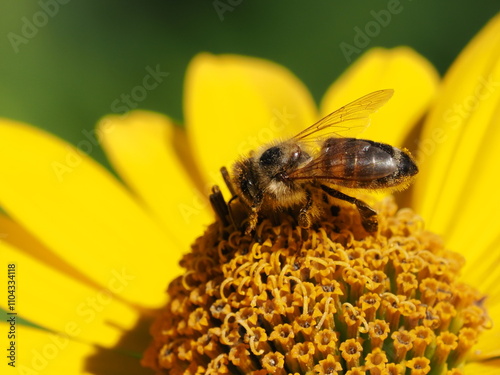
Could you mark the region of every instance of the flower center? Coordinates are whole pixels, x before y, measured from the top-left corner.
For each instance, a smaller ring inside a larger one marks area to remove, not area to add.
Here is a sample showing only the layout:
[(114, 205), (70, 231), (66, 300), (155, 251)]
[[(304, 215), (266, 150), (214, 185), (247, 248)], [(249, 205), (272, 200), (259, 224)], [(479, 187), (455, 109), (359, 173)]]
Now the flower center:
[(274, 225), (267, 218), (258, 225), (255, 235), (248, 236), (230, 226), (214, 223), (194, 244), (191, 252), (185, 255), (180, 263), (187, 271), (171, 283), (168, 289), (170, 299), (152, 329), (154, 340), (142, 361), (145, 365), (170, 374), (348, 374), (434, 374), (459, 373), (467, 353), (489, 321), (482, 303), (485, 297), (457, 279), (463, 261), (460, 256), (445, 249), (438, 237), (424, 230), (422, 220), (408, 209), (397, 210), (393, 202), (387, 199), (379, 207), (379, 233), (375, 236), (368, 235), (361, 226), (357, 211), (350, 207), (329, 210), (318, 227), (306, 229), (297, 226), (292, 217), (282, 216), (279, 225)]

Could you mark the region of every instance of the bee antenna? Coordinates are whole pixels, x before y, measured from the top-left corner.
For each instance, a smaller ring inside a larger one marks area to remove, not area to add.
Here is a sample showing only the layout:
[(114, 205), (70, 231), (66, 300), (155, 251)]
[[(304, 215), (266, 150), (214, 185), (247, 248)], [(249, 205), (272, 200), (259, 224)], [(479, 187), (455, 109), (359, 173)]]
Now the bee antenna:
[(224, 165), (220, 170), (222, 176), (233, 198), (230, 199), (233, 200), (235, 196), (237, 196), (232, 182), (228, 171), (226, 167)]
[(220, 189), (216, 184), (212, 188), (212, 194), (210, 194), (209, 199), (212, 207), (214, 211), (217, 216), (222, 222), (224, 226), (229, 225), (228, 216), (232, 219), (229, 208), (225, 201)]

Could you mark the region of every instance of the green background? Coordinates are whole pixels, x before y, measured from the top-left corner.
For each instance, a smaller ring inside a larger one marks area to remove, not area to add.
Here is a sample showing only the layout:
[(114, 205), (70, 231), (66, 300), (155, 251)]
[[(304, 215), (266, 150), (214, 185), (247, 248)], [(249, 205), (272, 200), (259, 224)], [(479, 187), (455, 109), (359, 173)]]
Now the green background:
[[(0, 116), (21, 120), (43, 128), (75, 144), (84, 138), (82, 131), (91, 131), (99, 117), (112, 112), (111, 103), (143, 82), (147, 67), (159, 66), (161, 71), (170, 73), (157, 88), (148, 92), (146, 98), (139, 103), (139, 108), (156, 110), (182, 121), (183, 79), (188, 62), (197, 52), (232, 53), (264, 57), (287, 66), (304, 81), (318, 101), (327, 87), (349, 64), (339, 46), (342, 42), (353, 44), (356, 26), (363, 30), (374, 18), (373, 14), (395, 5), (400, 10), (370, 41), (367, 47), (409, 45), (428, 58), (443, 73), (467, 42), (500, 8), (496, 1), (464, 1), (400, 0), (378, 1), (371, 0), (353, 1), (299, 1), (287, 0), (265, 1), (235, 0), (201, 1), (107, 1), (59, 0), (21, 1), (2, 0), (0, 7)], [(102, 151), (94, 147), (91, 156), (106, 164)], [(26, 42), (14, 46), (12, 40), (17, 36)], [(217, 12), (214, 4), (227, 7), (225, 13)], [(41, 26), (27, 31), (27, 23), (37, 23)]]

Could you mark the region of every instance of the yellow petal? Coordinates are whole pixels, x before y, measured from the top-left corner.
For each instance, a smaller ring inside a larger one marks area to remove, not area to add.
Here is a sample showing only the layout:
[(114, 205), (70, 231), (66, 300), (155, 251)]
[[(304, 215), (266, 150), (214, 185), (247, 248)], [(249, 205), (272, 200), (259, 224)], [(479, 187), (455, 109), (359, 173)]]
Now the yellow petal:
[[(90, 345), (73, 340), (69, 337), (17, 324), (15, 341), (15, 368), (7, 364), (12, 360), (6, 356), (10, 354), (10, 339), (4, 347), (4, 351), (2, 367), (2, 374), (48, 375), (59, 374), (122, 374), (126, 375), (151, 373), (140, 367), (138, 359), (121, 353), (103, 350)], [(9, 332), (10, 325), (2, 321), (0, 326), (1, 332)]]
[(414, 205), (419, 213), (423, 215), (430, 229), (444, 235), (450, 247), (464, 254), (468, 260), (464, 274), (466, 279), (480, 279), (485, 276), (484, 272), (498, 252), (499, 235), (498, 222), (498, 213), (500, 209), (500, 200), (497, 189), (500, 166), (498, 159), (498, 146), (500, 142), (500, 128), (497, 123), (500, 115), (500, 15), (492, 20), (473, 40), (460, 55), (446, 76), (440, 98), (425, 124), (421, 140), (420, 165), (420, 175), (415, 186)]
[[(465, 265), (463, 276), (466, 281), (488, 295), (488, 299), (490, 303), (500, 305), (500, 269), (498, 265), (500, 262), (500, 234), (497, 235), (493, 242), (489, 242), (495, 231), (499, 231), (497, 222), (495, 220), (496, 227), (492, 229), (492, 223), (485, 223), (484, 231), (485, 237), (478, 236), (475, 243), (468, 247), (462, 247), (456, 234), (453, 243), (454, 248), (464, 251), (469, 263)], [(500, 320), (500, 315), (497, 316)]]
[[(16, 247), (26, 249), (32, 249), (34, 254), (43, 254), (49, 251), (41, 242), (25, 229), (4, 214), (0, 212), (0, 239)], [(50, 259), (51, 262), (54, 259)]]
[[(185, 165), (176, 150), (185, 140), (182, 136), (182, 129), (176, 127), (169, 118), (152, 112), (142, 111), (134, 111), (122, 116), (108, 116), (101, 121), (98, 127), (103, 146), (112, 164), (123, 179), (144, 202), (149, 210), (159, 221), (171, 238), (175, 238), (180, 247), (186, 251), (197, 236), (202, 234), (206, 225), (213, 221), (208, 202), (195, 186), (189, 174), (195, 172), (192, 165)], [(105, 131), (108, 127), (112, 131)]]
[[(60, 335), (16, 324), (16, 330), (15, 345), (13, 345), (15, 358), (1, 358), (7, 363), (15, 359), (13, 363), (15, 367), (2, 363), (2, 374), (80, 374), (84, 372), (86, 357), (90, 356), (96, 351), (92, 346), (76, 342)], [(10, 328), (5, 322), (0, 322), (0, 328), (4, 333)]]
[(486, 305), (488, 313), (493, 322), (493, 327), (481, 333), (478, 343), (473, 348), (472, 360), (483, 360), (496, 357), (500, 357), (500, 303), (492, 304), (487, 298)]
[(221, 184), (219, 169), (223, 166), (229, 167), (241, 155), (286, 134), (291, 135), (317, 120), (312, 98), (301, 82), (291, 73), (283, 67), (261, 59), (229, 55), (216, 56), (208, 54), (201, 54), (194, 58), (188, 69), (185, 86), (185, 109), (186, 123), (194, 154), (208, 184)]
[(120, 290), (127, 287), (118, 273), (111, 273), (106, 287), (99, 289), (90, 288), (33, 259), (7, 244), (0, 242), (0, 260), (6, 267), (11, 264), (15, 265), (15, 271), (10, 279), (15, 298), (15, 305), (8, 305), (7, 298), (0, 300), (0, 307), (8, 311), (14, 311), (36, 324), (54, 331), (68, 334), (76, 339), (98, 344), (107, 347), (114, 346), (127, 330), (131, 330), (137, 322), (139, 315), (137, 310), (119, 301)]
[(438, 74), (432, 65), (423, 57), (408, 47), (400, 47), (392, 49), (375, 48), (370, 50), (361, 57), (327, 90), (321, 105), (321, 113), (325, 115), (358, 98), (370, 92), (382, 89), (395, 89), (394, 97), (375, 114), (371, 116), (372, 120), (370, 127), (360, 135), (360, 137), (387, 143), (396, 146), (402, 146), (403, 140), (426, 111), (436, 92), (439, 81)]
[(464, 371), (466, 375), (478, 375), (476, 374), (485, 375), (498, 375), (500, 372), (500, 359), (491, 360), (482, 362), (471, 362), (467, 363), (464, 367)]
[[(477, 280), (478, 287), (487, 294), (485, 305), (492, 324), (491, 328), (482, 332), (479, 338), (478, 344), (473, 347), (474, 353), (473, 358), (474, 360), (481, 359), (479, 360), (489, 359), (495, 357), (500, 357), (500, 276), (499, 278), (500, 271), (497, 266), (490, 272), (496, 274), (494, 278), (489, 277), (489, 273), (481, 273), (488, 281), (485, 283), (481, 283), (480, 280)], [(498, 246), (495, 251), (498, 251)]]
[(147, 306), (158, 306), (164, 299), (164, 285), (180, 271), (176, 265), (180, 252), (155, 221), (135, 202), (131, 196), (107, 171), (84, 154), (62, 141), (30, 126), (13, 121), (3, 120), (0, 124), (0, 173), (2, 180), (0, 187), (0, 204), (8, 214), (37, 237), (40, 241), (81, 272), (87, 274), (102, 286), (106, 285), (113, 272), (127, 272), (130, 282), (119, 295)]
[(24, 228), (10, 218), (3, 214), (0, 214), (0, 239), (24, 253), (42, 262), (72, 278), (90, 287), (98, 288), (101, 286), (88, 275), (80, 271), (64, 260), (53, 251), (47, 247)]

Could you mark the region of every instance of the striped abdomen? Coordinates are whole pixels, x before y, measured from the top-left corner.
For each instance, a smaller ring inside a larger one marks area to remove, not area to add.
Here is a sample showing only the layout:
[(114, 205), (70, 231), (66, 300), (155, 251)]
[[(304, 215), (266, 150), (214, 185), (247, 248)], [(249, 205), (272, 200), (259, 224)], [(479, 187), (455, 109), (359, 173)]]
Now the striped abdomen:
[(314, 174), (317, 179), (329, 181), (334, 184), (351, 188), (379, 189), (396, 186), (406, 181), (418, 172), (418, 168), (408, 153), (386, 144), (355, 138), (329, 138), (323, 143), (320, 155), (311, 165), (316, 165)]

